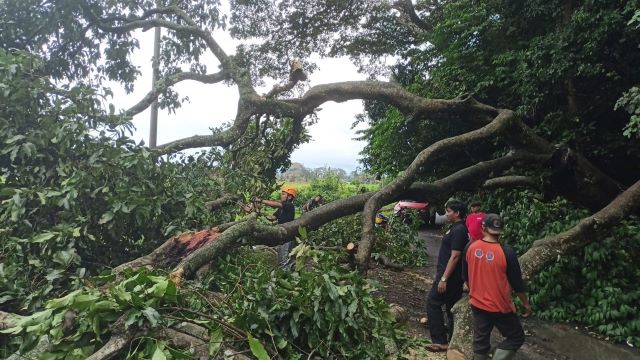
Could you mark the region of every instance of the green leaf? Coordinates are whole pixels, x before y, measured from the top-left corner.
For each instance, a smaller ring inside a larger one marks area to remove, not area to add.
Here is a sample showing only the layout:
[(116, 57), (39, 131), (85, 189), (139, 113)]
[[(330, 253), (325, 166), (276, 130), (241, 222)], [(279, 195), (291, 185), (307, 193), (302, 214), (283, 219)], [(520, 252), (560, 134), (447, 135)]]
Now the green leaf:
[(222, 327), (217, 327), (211, 334), (210, 338), (209, 347), (209, 355), (213, 357), (215, 357), (219, 351), (223, 340), (223, 332), (221, 328)]
[(22, 135), (16, 135), (7, 140), (6, 141), (5, 143), (10, 144), (14, 143), (19, 140), (26, 138), (26, 136)]
[(73, 264), (79, 264), (80, 260), (79, 256), (74, 249), (69, 250), (64, 250), (56, 252), (53, 256), (53, 261), (63, 266), (67, 267)]
[(248, 341), (252, 354), (258, 358), (258, 360), (270, 360), (270, 358), (264, 347), (258, 340), (254, 338), (248, 333), (247, 334)]
[(155, 297), (161, 298), (165, 295), (169, 281), (169, 280), (165, 278), (161, 281), (155, 284), (151, 289), (151, 291)]
[(79, 295), (82, 291), (83, 290), (79, 289), (70, 293), (63, 297), (55, 299), (50, 300), (47, 302), (45, 307), (48, 309), (53, 309), (66, 307), (74, 301), (75, 297)]
[(57, 235), (54, 233), (48, 232), (44, 232), (46, 233), (42, 233), (34, 237), (30, 240), (30, 242), (35, 243), (42, 243), (51, 239)]
[(156, 327), (160, 318), (160, 314), (157, 311), (157, 310), (151, 307), (148, 307), (143, 310), (142, 309), (142, 314), (148, 319), (151, 324), (152, 327)]
[(299, 226), (298, 231), (302, 239), (305, 240), (309, 237), (307, 235), (307, 231), (306, 227), (300, 227)]
[(166, 360), (167, 358), (164, 352), (164, 351), (163, 347), (159, 346), (157, 346), (152, 356), (152, 360)]
[(111, 211), (107, 211), (109, 212), (104, 213), (98, 223), (100, 224), (104, 224), (112, 220), (114, 216), (114, 213)]

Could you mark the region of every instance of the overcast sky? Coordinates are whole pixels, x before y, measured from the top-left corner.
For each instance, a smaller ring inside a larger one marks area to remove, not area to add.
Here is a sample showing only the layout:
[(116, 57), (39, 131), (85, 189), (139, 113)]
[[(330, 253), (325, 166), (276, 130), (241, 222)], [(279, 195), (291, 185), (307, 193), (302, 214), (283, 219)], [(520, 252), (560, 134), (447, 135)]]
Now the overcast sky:
[[(341, 103), (329, 102), (322, 105), (318, 113), (319, 121), (308, 129), (312, 138), (309, 143), (302, 145), (292, 153), (292, 161), (301, 163), (310, 168), (327, 166), (352, 171), (358, 167), (359, 154), (365, 143), (353, 140), (356, 134), (350, 127), (358, 113), (362, 112), (362, 100)], [(205, 85), (194, 81), (185, 81), (174, 86), (181, 97), (188, 96), (190, 100), (173, 114), (160, 110), (159, 115), (157, 141), (159, 145), (171, 141), (194, 135), (206, 135), (211, 133), (209, 127), (216, 127), (234, 118), (238, 99), (237, 88), (218, 84)], [(136, 83), (134, 93), (128, 95), (117, 84), (113, 84), (115, 109), (125, 109), (137, 103), (151, 88), (151, 60), (153, 52), (153, 29), (143, 33), (139, 31), (140, 49), (134, 53), (133, 59), (142, 74)], [(367, 76), (358, 73), (355, 67), (347, 58), (318, 60), (320, 70), (310, 75), (308, 86), (341, 81), (362, 80)], [(136, 141), (144, 140), (148, 145), (149, 133), (149, 108), (134, 118), (133, 122), (136, 128), (133, 137)], [(226, 33), (215, 33), (216, 39), (228, 54), (233, 54), (235, 49), (234, 43)], [(212, 56), (205, 60), (210, 71), (215, 71), (218, 63)], [(266, 93), (270, 89), (258, 89), (258, 93)]]

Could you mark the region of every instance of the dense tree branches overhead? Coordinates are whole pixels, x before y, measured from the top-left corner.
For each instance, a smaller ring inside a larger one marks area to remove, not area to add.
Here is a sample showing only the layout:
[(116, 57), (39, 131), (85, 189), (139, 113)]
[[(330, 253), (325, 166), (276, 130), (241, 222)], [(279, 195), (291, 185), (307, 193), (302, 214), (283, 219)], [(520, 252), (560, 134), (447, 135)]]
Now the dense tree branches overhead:
[[(623, 75), (636, 76), (626, 68), (638, 51), (619, 45), (604, 49), (623, 59), (614, 65), (591, 57), (618, 30), (632, 40), (636, 34), (620, 27), (630, 10), (618, 3), (599, 6), (595, 19), (606, 24), (590, 41), (578, 32), (593, 25), (590, 8), (572, 8), (572, 3), (506, 2), (374, 1), (232, 1), (230, 19), (221, 13), (217, 1), (190, 2), (85, 0), (33, 1), (22, 2), (34, 15), (35, 22), (20, 26), (13, 20), (30, 21), (16, 0), (1, 2), (1, 44), (19, 51), (0, 49), (0, 72), (3, 88), (1, 159), (5, 171), (1, 217), (8, 225), (1, 235), (9, 250), (0, 255), (11, 260), (9, 274), (27, 279), (0, 279), (16, 309), (38, 310), (49, 290), (82, 282), (81, 262), (103, 261), (113, 244), (128, 251), (112, 252), (112, 262), (139, 255), (143, 244), (156, 250), (113, 269), (119, 277), (128, 268), (146, 267), (173, 271), (171, 279), (179, 283), (243, 245), (278, 245), (341, 217), (362, 212), (357, 266), (366, 272), (373, 242), (373, 217), (380, 207), (398, 199), (423, 198), (439, 203), (457, 191), (500, 186), (537, 186), (544, 182), (552, 194), (562, 195), (601, 212), (585, 218), (575, 229), (540, 240), (524, 258), (528, 276), (558, 257), (589, 242), (585, 235), (602, 226), (611, 226), (638, 209), (638, 184), (627, 189), (573, 148), (595, 143), (589, 136), (602, 129), (588, 122), (609, 112), (597, 110), (591, 118), (579, 117), (593, 108), (579, 98), (586, 85), (601, 84), (595, 80), (611, 76), (616, 88), (627, 85)], [(391, 181), (379, 190), (337, 200), (283, 225), (265, 225), (253, 214), (241, 219), (228, 208), (253, 195), (265, 195), (274, 189), (274, 174), (288, 163), (292, 150), (308, 138), (305, 129), (322, 103), (366, 99), (372, 126), (365, 139), (386, 141), (389, 134), (411, 135), (409, 139), (398, 137), (381, 147), (393, 154), (407, 150)], [(209, 134), (197, 135), (161, 146), (153, 152), (136, 145), (120, 133), (119, 127), (157, 98), (172, 110), (180, 104), (172, 86), (186, 80), (232, 85), (239, 94), (236, 118)], [(151, 91), (129, 110), (108, 114), (99, 107), (100, 86), (106, 79), (119, 80), (129, 89), (138, 72), (129, 57), (136, 44), (134, 31), (163, 27), (162, 76)], [(365, 56), (398, 55), (393, 81), (349, 81), (304, 88), (312, 54)], [(125, 333), (114, 316), (109, 340), (92, 350), (95, 359), (115, 356), (138, 336), (148, 335), (144, 320)], [(201, 146), (211, 147), (207, 154), (178, 164), (159, 160), (155, 155)], [(229, 53), (218, 42), (214, 31), (227, 27), (246, 44)], [(279, 82), (263, 95), (255, 89), (268, 76)], [(150, 293), (131, 281), (129, 290), (142, 289), (146, 297), (167, 292), (156, 284)], [(557, 119), (565, 121), (569, 130), (583, 130), (557, 136)], [(158, 318), (145, 301), (141, 312), (153, 323)], [(146, 279), (174, 287), (165, 276)], [(11, 319), (0, 313), (0, 327), (10, 326)], [(575, 52), (573, 41), (589, 48), (585, 53)], [(605, 109), (608, 99), (588, 94)], [(436, 128), (438, 132), (417, 142), (423, 132)], [(556, 38), (548, 29), (571, 29)], [(224, 223), (212, 229), (174, 233)], [(15, 283), (28, 284), (30, 295)], [(546, 89), (539, 76), (555, 87)], [(203, 240), (190, 249), (191, 239)], [(632, 151), (626, 161), (638, 160)], [(556, 119), (557, 110), (568, 110)], [(531, 17), (517, 17), (520, 10)], [(565, 63), (562, 54), (575, 61)]]
[[(387, 36), (382, 29), (395, 31), (403, 27), (414, 34), (421, 33), (435, 39), (446, 30), (446, 12), (458, 9), (454, 4), (397, 2), (391, 3), (385, 1), (361, 2), (278, 3), (257, 1), (231, 2), (231, 33), (239, 38), (261, 41), (259, 45), (239, 49), (234, 56), (228, 55), (215, 39), (213, 30), (226, 26), (226, 18), (218, 9), (220, 4), (214, 1), (179, 5), (138, 1), (106, 8), (101, 1), (85, 1), (77, 3), (63, 1), (47, 8), (49, 12), (80, 26), (86, 31), (78, 33), (97, 44), (125, 38), (133, 40), (132, 31), (159, 26), (168, 30), (164, 40), (162, 60), (164, 76), (140, 102), (122, 114), (128, 116), (140, 112), (160, 94), (170, 95), (165, 99), (177, 106), (176, 95), (170, 91), (172, 85), (185, 80), (194, 80), (209, 83), (226, 81), (235, 85), (240, 96), (235, 119), (228, 126), (217, 129), (208, 135), (197, 135), (159, 146), (158, 153), (171, 153), (190, 148), (207, 146), (228, 149), (236, 161), (251, 155), (242, 149), (259, 144), (274, 151), (272, 143), (276, 139), (283, 151), (275, 156), (273, 164), (262, 164), (269, 174), (287, 163), (289, 154), (301, 142), (307, 139), (304, 130), (305, 119), (313, 115), (316, 108), (328, 101), (363, 99), (391, 106), (408, 124), (425, 123), (437, 128), (446, 123), (465, 129), (452, 135), (454, 126), (438, 135), (444, 138), (483, 128), (504, 111), (483, 104), (468, 96), (450, 100), (426, 99), (420, 87), (417, 95), (395, 82), (365, 81), (328, 84), (312, 87), (298, 98), (282, 97), (282, 92), (292, 88), (302, 77), (290, 77), (287, 85), (278, 85), (266, 96), (259, 96), (254, 86), (268, 73), (282, 79), (295, 55), (308, 57), (312, 52), (327, 55), (346, 53), (356, 56), (364, 54), (349, 48), (344, 44), (356, 44), (359, 37), (376, 41)], [(591, 208), (600, 207), (624, 188), (591, 164), (578, 153), (572, 164), (575, 169), (559, 181), (573, 180), (576, 200), (586, 191), (590, 193)], [(515, 123), (510, 130), (500, 134), (503, 143), (496, 145), (547, 154), (555, 152), (552, 145), (513, 115)], [(127, 60), (133, 43), (110, 46), (106, 52), (106, 62), (125, 62), (117, 68), (131, 67)], [(401, 186), (385, 189), (394, 194), (407, 188), (426, 167), (412, 164)], [(205, 52), (209, 52), (219, 62), (220, 72), (206, 74), (206, 65), (199, 61)], [(39, 47), (55, 39), (57, 31), (43, 27)], [(454, 35), (449, 42), (439, 42), (437, 47), (460, 46)], [(397, 32), (393, 38), (411, 39), (409, 47), (420, 44), (417, 37), (399, 36)], [(85, 62), (100, 75), (102, 66), (95, 60)], [(385, 204), (379, 199), (369, 210), (365, 219), (371, 217), (376, 208)], [(437, 143), (438, 137), (432, 137), (429, 143), (411, 150), (416, 151)], [(406, 51), (408, 47), (386, 44), (395, 51)], [(373, 35), (367, 25), (369, 21), (378, 25)], [(476, 16), (486, 15), (487, 8), (479, 7)], [(192, 71), (181, 71), (180, 64), (189, 64)], [(129, 85), (132, 77), (115, 77)], [(378, 54), (375, 49), (368, 49), (370, 55)], [(379, 113), (381, 124), (387, 115)], [(574, 183), (581, 178), (590, 179), (582, 183)], [(411, 62), (421, 59), (417, 52)], [(489, 21), (500, 23), (500, 16)], [(35, 46), (27, 41), (22, 47)], [(477, 45), (469, 42), (472, 51)], [(429, 47), (424, 54), (434, 50)], [(53, 51), (44, 55), (53, 56)]]
[[(630, 119), (627, 113), (614, 110), (614, 105), (623, 93), (640, 81), (639, 76), (633, 65), (640, 60), (640, 53), (636, 45), (640, 40), (640, 30), (630, 22), (637, 8), (637, 2), (617, 1), (597, 1), (593, 3), (566, 1), (488, 1), (480, 3), (470, 0), (445, 2), (433, 17), (426, 10), (419, 14), (432, 24), (431, 31), (423, 33), (423, 45), (407, 50), (395, 65), (395, 78), (412, 91), (427, 97), (439, 96), (454, 97), (461, 93), (472, 93), (480, 101), (516, 111), (532, 127), (551, 142), (566, 145), (580, 152), (606, 172), (628, 185), (638, 177), (640, 169), (624, 160), (628, 156), (639, 157), (638, 143), (623, 136), (623, 129)], [(410, 163), (411, 155), (395, 159), (385, 149), (404, 141), (412, 145), (413, 155), (435, 140), (451, 135), (455, 130), (431, 125), (428, 118), (416, 124), (415, 119), (401, 117), (392, 109), (373, 104), (367, 107), (371, 127), (363, 136), (369, 144), (363, 153), (366, 166), (377, 173), (395, 174)], [(383, 119), (394, 121), (402, 131), (394, 133)]]

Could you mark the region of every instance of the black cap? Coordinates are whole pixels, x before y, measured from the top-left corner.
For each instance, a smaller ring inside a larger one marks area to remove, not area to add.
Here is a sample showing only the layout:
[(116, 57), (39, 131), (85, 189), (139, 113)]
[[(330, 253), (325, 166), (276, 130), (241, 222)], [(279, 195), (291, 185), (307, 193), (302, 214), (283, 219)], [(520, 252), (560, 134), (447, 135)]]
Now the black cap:
[(491, 213), (485, 215), (482, 223), (487, 232), (491, 234), (498, 235), (504, 233), (504, 224), (502, 218), (496, 214)]

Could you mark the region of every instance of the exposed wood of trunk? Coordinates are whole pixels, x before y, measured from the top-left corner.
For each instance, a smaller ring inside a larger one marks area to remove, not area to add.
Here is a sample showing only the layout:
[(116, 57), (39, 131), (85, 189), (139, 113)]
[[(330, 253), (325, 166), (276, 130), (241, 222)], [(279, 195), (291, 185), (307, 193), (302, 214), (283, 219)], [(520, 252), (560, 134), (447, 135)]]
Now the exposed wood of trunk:
[[(603, 230), (613, 227), (626, 217), (640, 211), (640, 180), (617, 197), (608, 205), (593, 215), (583, 219), (574, 227), (564, 232), (538, 240), (533, 245), (528, 251), (519, 258), (524, 278), (529, 280), (540, 271), (554, 262), (560, 257), (567, 255), (583, 247), (596, 240)], [(468, 304), (468, 300), (466, 296), (454, 306), (453, 310), (455, 319), (453, 336), (448, 353), (448, 359), (472, 359), (473, 354), (472, 343), (472, 331), (471, 310)]]
[(0, 330), (3, 330), (14, 326), (14, 323), (13, 314), (2, 311), (0, 311)]

